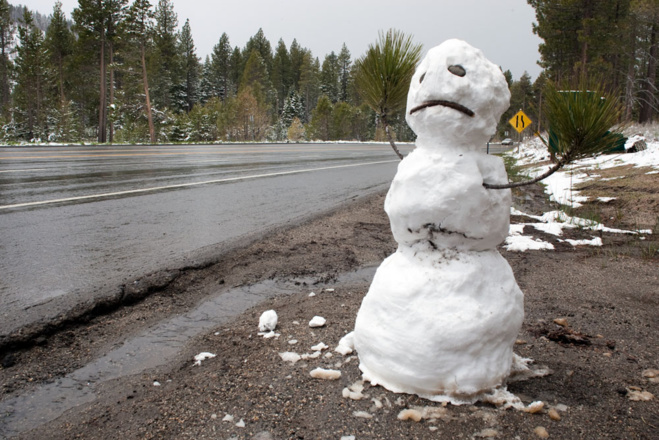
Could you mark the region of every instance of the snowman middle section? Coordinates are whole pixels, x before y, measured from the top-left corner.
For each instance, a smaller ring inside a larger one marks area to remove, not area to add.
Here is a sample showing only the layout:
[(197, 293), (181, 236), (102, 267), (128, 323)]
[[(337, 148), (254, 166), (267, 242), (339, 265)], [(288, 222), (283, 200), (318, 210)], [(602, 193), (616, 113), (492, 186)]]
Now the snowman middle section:
[(511, 268), (495, 248), (508, 234), (511, 197), (509, 190), (486, 190), (481, 183), (507, 180), (502, 159), (475, 152), (432, 151), (418, 148), (401, 162), (384, 204), (399, 249), (381, 264), (357, 315), (354, 338), (364, 378), (395, 392), (413, 393), (435, 401), (469, 402), (503, 384), (510, 372), (513, 356), (513, 346), (523, 319), (523, 295), (516, 283)]

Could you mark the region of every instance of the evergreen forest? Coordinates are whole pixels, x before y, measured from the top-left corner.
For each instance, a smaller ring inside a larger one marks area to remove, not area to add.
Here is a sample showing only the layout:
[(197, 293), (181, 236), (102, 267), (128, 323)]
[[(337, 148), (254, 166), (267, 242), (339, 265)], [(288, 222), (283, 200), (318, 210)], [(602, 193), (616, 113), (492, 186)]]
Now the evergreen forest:
[[(356, 64), (346, 44), (320, 59), (294, 39), (288, 48), (282, 39), (273, 45), (260, 28), (243, 47), (233, 46), (227, 33), (220, 34), (211, 54), (202, 59), (198, 56), (189, 20), (179, 20), (171, 0), (90, 0), (81, 0), (68, 18), (57, 1), (48, 15), (0, 0), (0, 143), (50, 142), (57, 143), (148, 143), (337, 140), (385, 140), (384, 130), (374, 111), (362, 101), (354, 81)], [(542, 91), (546, 81), (566, 82), (584, 75), (595, 75), (624, 101), (627, 121), (652, 122), (657, 109), (657, 52), (659, 25), (659, 0), (526, 0), (537, 12), (533, 30), (543, 41), (539, 48), (542, 73), (534, 80), (526, 73), (515, 80), (509, 70), (503, 71), (512, 91), (511, 108), (502, 118), (497, 134), (500, 138), (511, 134), (506, 122), (521, 108), (542, 130)], [(413, 140), (414, 135), (404, 122), (404, 115), (398, 113), (389, 123), (397, 140)]]

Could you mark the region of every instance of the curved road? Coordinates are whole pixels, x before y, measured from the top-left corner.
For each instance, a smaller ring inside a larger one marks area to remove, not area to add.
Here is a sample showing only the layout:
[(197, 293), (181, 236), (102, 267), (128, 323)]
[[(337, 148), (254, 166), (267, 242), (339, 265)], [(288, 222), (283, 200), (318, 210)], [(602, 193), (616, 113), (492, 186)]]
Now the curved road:
[(387, 144), (251, 144), (244, 145), (61, 147), (0, 148), (0, 339), (26, 325), (47, 321), (81, 303), (89, 303), (116, 293), (121, 285), (160, 269), (173, 269), (195, 264), (233, 242), (334, 208), (348, 200), (388, 188), (399, 162)]

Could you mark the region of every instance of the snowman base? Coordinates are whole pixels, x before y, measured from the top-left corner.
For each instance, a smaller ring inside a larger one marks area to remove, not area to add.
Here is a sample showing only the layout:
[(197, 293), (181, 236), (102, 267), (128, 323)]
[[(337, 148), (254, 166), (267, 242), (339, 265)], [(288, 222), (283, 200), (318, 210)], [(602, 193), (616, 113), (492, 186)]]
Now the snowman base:
[(513, 347), (523, 319), (523, 295), (516, 283), (510, 267), (506, 261), (496, 250), (463, 252), (447, 249), (436, 249), (427, 243), (420, 242), (412, 246), (402, 246), (381, 264), (357, 315), (354, 334), (354, 343), (359, 356), (364, 379), (397, 393), (415, 394), (430, 400), (457, 404), (471, 403), (500, 388), (510, 374), (513, 360)]

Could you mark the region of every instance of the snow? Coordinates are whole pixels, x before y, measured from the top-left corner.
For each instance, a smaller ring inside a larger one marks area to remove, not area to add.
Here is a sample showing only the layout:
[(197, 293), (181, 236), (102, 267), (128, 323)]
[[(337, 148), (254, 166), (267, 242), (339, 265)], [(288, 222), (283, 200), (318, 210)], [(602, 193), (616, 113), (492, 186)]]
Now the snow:
[[(604, 154), (579, 160), (565, 167), (542, 181), (546, 186), (546, 190), (552, 201), (577, 208), (587, 200), (572, 189), (574, 185), (600, 178), (599, 171), (621, 166), (630, 165), (637, 168), (646, 167), (655, 168), (646, 174), (659, 173), (659, 141), (655, 140), (651, 141), (647, 141), (647, 149), (639, 152), (615, 154)], [(532, 165), (549, 159), (547, 148), (540, 139), (535, 138), (521, 144), (518, 148), (509, 154), (516, 159), (519, 165)], [(552, 165), (550, 164), (529, 168), (529, 176), (534, 177), (543, 173)], [(629, 139), (639, 140), (644, 137), (637, 135), (632, 135)], [(601, 178), (602, 181), (614, 180), (622, 177)], [(604, 202), (613, 200), (613, 198), (605, 198)]]
[(259, 332), (267, 332), (274, 331), (277, 325), (278, 321), (278, 317), (276, 311), (272, 310), (268, 310), (263, 312), (259, 320)]
[(334, 351), (346, 356), (352, 353), (354, 349), (354, 332), (350, 332), (343, 337), (339, 342), (338, 346), (336, 347)]
[(195, 363), (193, 364), (196, 366), (200, 366), (202, 362), (203, 361), (207, 359), (216, 357), (216, 355), (212, 353), (206, 352), (202, 352), (194, 356)]
[(284, 353), (279, 353), (279, 355), (282, 359), (285, 362), (289, 362), (293, 364), (300, 360), (301, 356), (298, 354), (294, 352), (282, 352)]
[(309, 327), (313, 328), (324, 327), (326, 323), (326, 319), (320, 316), (314, 316), (309, 323)]
[(324, 369), (319, 367), (315, 369), (310, 372), (310, 376), (313, 378), (325, 380), (338, 380), (341, 376), (341, 372), (337, 370), (329, 369)]
[[(486, 59), (482, 52), (459, 40), (450, 40), (430, 50), (412, 78), (407, 103), (407, 122), (417, 135), (416, 149), (400, 163), (384, 204), (398, 249), (381, 264), (357, 315), (354, 333), (354, 342), (364, 379), (395, 392), (411, 393), (436, 401), (460, 403), (473, 402), (483, 393), (501, 385), (510, 373), (513, 356), (512, 349), (523, 319), (523, 295), (516, 283), (511, 268), (495, 248), (508, 237), (511, 200), (510, 190), (486, 190), (482, 182), (502, 183), (508, 180), (502, 159), (479, 152), (494, 131), (501, 114), (508, 108), (510, 95), (506, 81), (499, 67)], [(449, 65), (462, 67), (465, 76), (450, 72)]]
[[(606, 227), (595, 221), (567, 215), (564, 211), (551, 211), (547, 212), (541, 216), (530, 215), (511, 207), (511, 215), (527, 217), (535, 220), (539, 222), (510, 224), (509, 235), (506, 239), (504, 247), (509, 251), (523, 252), (529, 250), (553, 250), (554, 246), (552, 244), (528, 235), (522, 235), (525, 227), (529, 226), (539, 231), (558, 236), (563, 236), (563, 229), (570, 229), (579, 228), (597, 231), (622, 234), (651, 234), (652, 230), (644, 230), (632, 231)], [(603, 244), (601, 237), (592, 237), (592, 239), (585, 239), (579, 240), (567, 239), (563, 241), (575, 246), (581, 246), (585, 245), (594, 246), (602, 246)]]
[(328, 348), (328, 346), (322, 342), (320, 342), (320, 343), (310, 348), (314, 351), (320, 351), (324, 350)]
[(516, 235), (512, 235), (506, 238), (505, 245), (506, 250), (511, 251), (541, 250), (555, 250), (554, 246), (550, 243), (532, 237), (526, 236)]

